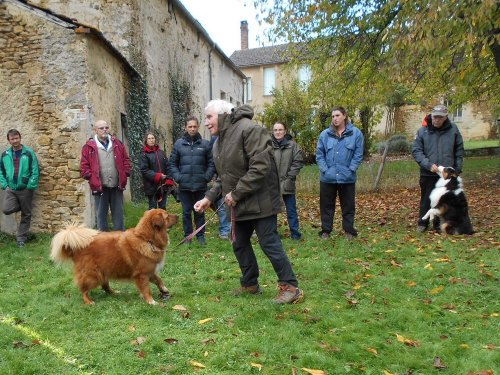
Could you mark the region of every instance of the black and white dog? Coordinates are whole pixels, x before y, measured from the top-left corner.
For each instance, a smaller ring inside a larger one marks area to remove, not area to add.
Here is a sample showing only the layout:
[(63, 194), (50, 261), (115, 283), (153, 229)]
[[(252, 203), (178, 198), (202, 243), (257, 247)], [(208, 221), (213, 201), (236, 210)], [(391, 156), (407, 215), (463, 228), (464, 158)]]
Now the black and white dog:
[(464, 192), (462, 179), (457, 174), (454, 168), (439, 166), (438, 173), (441, 178), (437, 182), (433, 190), (430, 195), (431, 208), (421, 220), (434, 220), (435, 217), (439, 217), (442, 231), (448, 234), (474, 234), (468, 211), (468, 204)]

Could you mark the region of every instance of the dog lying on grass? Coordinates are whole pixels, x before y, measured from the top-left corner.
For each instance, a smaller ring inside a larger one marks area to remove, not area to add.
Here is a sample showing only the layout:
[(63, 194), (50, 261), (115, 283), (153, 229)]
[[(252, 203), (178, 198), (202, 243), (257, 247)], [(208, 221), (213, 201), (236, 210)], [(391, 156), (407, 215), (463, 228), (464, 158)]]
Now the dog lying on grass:
[(438, 216), (440, 220), (441, 231), (448, 234), (472, 234), (474, 233), (469, 216), (467, 199), (464, 193), (462, 179), (457, 174), (454, 168), (439, 166), (438, 171), (440, 178), (436, 183), (435, 187), (430, 195), (431, 207), (427, 213), (423, 216), (422, 220), (433, 219)]
[(177, 215), (172, 215), (161, 209), (154, 209), (145, 212), (136, 227), (124, 231), (102, 232), (79, 225), (72, 224), (55, 235), (51, 244), (51, 258), (57, 263), (72, 261), (74, 265), (74, 271), (75, 281), (83, 295), (84, 304), (94, 304), (89, 295), (89, 291), (99, 286), (107, 293), (114, 293), (109, 284), (109, 279), (128, 280), (133, 280), (141, 294), (148, 304), (157, 304), (152, 296), (149, 282), (155, 283), (160, 291), (160, 298), (167, 299), (170, 293), (157, 273), (162, 269), (164, 262), (165, 249), (169, 241), (167, 230), (176, 223), (178, 219)]

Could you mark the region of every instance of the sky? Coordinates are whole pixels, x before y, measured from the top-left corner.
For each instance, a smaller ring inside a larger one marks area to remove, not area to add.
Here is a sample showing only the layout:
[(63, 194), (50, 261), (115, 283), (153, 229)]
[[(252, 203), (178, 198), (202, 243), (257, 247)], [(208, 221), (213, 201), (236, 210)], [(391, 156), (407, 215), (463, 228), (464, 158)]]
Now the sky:
[[(244, 20), (248, 21), (249, 35), (249, 48), (257, 48), (270, 43), (263, 44), (264, 39), (263, 32), (264, 28), (260, 27), (256, 19), (256, 11), (252, 4), (252, 0), (180, 0), (194, 18), (196, 18), (210, 36), (213, 41), (221, 48), (228, 57), (236, 50), (240, 50), (241, 46), (240, 22)], [(261, 42), (257, 42), (257, 38), (260, 33)]]

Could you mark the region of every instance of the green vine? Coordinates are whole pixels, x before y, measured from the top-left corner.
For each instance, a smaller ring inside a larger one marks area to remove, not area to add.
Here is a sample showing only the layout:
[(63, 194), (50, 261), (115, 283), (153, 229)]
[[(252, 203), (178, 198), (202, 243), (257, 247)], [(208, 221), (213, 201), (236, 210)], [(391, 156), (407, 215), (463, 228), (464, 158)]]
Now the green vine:
[(174, 141), (180, 138), (184, 133), (185, 121), (188, 116), (191, 112), (192, 101), (190, 84), (181, 77), (180, 73), (175, 73), (169, 72), (170, 94), (170, 102), (173, 116), (172, 135)]
[(128, 141), (130, 158), (132, 163), (132, 171), (130, 180), (131, 196), (133, 202), (138, 202), (144, 200), (142, 176), (139, 169), (139, 160), (143, 142), (144, 135), (150, 128), (149, 99), (147, 81), (147, 72), (146, 63), (143, 57), (136, 51), (131, 52), (131, 60), (134, 66), (142, 76), (134, 76), (131, 80), (127, 100), (128, 123), (125, 130)]

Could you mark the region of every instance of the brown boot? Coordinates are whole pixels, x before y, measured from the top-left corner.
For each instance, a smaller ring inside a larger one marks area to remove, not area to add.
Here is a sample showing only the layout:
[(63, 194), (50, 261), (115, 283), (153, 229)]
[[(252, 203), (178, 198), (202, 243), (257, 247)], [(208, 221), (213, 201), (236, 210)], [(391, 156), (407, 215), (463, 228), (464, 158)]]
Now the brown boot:
[(288, 284), (279, 284), (278, 286), (280, 290), (278, 295), (276, 299), (274, 299), (274, 303), (279, 304), (293, 304), (298, 303), (304, 299), (304, 294), (302, 290), (298, 288)]
[(246, 294), (261, 294), (262, 292), (259, 285), (257, 284), (258, 285), (248, 286), (242, 286), (238, 288), (233, 290), (234, 297), (235, 296), (240, 296)]

